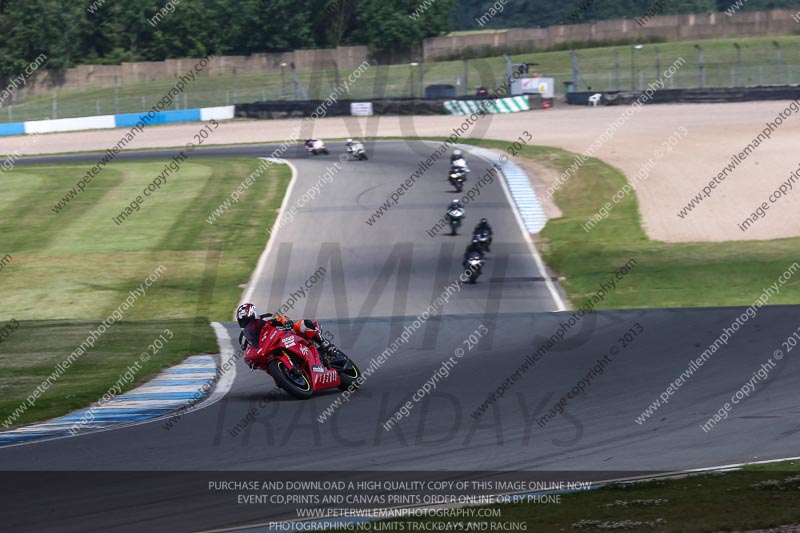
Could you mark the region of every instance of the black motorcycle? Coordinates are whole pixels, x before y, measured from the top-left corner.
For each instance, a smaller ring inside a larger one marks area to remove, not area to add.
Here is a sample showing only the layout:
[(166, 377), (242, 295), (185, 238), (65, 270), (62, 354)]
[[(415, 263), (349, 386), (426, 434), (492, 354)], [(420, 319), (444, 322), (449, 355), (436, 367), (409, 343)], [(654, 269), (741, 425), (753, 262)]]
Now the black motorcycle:
[(483, 256), (480, 252), (474, 251), (469, 254), (463, 265), (468, 276), (468, 283), (475, 284), (478, 278), (481, 274), (484, 263)]
[(457, 192), (462, 192), (466, 178), (467, 172), (464, 168), (460, 167), (454, 167), (450, 170), (448, 179), (449, 183), (455, 188)]
[(492, 241), (492, 234), (489, 230), (485, 229), (481, 229), (474, 232), (472, 238), (472, 242), (480, 245), (484, 253), (489, 253)]

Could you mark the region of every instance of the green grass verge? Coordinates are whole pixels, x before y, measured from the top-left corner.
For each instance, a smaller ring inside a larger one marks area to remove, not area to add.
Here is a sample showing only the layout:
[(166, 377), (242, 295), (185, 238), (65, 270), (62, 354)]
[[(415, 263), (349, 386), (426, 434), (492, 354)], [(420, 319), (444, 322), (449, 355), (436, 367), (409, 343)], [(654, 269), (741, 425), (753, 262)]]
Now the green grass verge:
[[(50, 209), (89, 168), (88, 164), (19, 166), (4, 175), (4, 192), (0, 199), (0, 234), (4, 235), (0, 257), (11, 256), (0, 272), (0, 328), (14, 319), (22, 324), (0, 347), (0, 423), (54, 367), (76, 349), (97, 321), (106, 318), (157, 269), (163, 269), (160, 276), (104, 336), (102, 341), (56, 382), (25, 416), (24, 421), (48, 418), (94, 401), (117, 380), (128, 358), (137, 355), (153, 340), (162, 324), (175, 323), (181, 334), (158, 359), (136, 376), (140, 381), (192, 353), (217, 351), (209, 321), (229, 321), (241, 294), (240, 285), (247, 283), (268, 238), (267, 228), (273, 224), (292, 173), (286, 165), (271, 165), (240, 198), (212, 225), (206, 219), (261, 163), (255, 158), (190, 159), (120, 227), (112, 221), (163, 169), (163, 161), (117, 162), (103, 170), (66, 209), (55, 215)], [(51, 327), (34, 321), (44, 320), (64, 320)]]
[[(199, 319), (145, 320), (124, 321), (111, 327), (52, 384), (43, 386), (44, 394), (34, 399), (32, 408), (27, 402), (30, 396), (54, 371), (56, 367), (87, 338), (88, 332), (100, 326), (100, 321), (22, 321), (3, 343), (0, 359), (0, 428), (21, 405), (25, 411), (13, 420), (12, 426), (55, 417), (86, 406), (98, 400), (117, 382), (126, 390), (139, 385), (163, 369), (177, 364), (189, 354), (218, 353), (216, 338), (207, 321)], [(169, 339), (168, 329), (174, 336), (159, 350), (149, 348), (150, 344), (162, 334)], [(141, 352), (147, 352), (150, 357), (148, 361), (139, 360)]]
[[(643, 231), (637, 197), (631, 194), (614, 206), (608, 218), (587, 232), (581, 226), (627, 182), (621, 171), (593, 157), (555, 194), (555, 200), (564, 216), (549, 221), (540, 235), (543, 258), (550, 268), (567, 279), (561, 283), (576, 308), (586, 302), (616, 270), (633, 258), (637, 263), (597, 307), (607, 309), (630, 308), (719, 306), (749, 306), (761, 295), (764, 288), (776, 282), (779, 276), (798, 260), (800, 238), (712, 243), (668, 243), (650, 240)], [(575, 154), (556, 148), (531, 146), (523, 148), (520, 155), (562, 173), (572, 164)], [(769, 300), (770, 305), (800, 303), (800, 276), (795, 276), (781, 288), (781, 292)], [(509, 143), (504, 141), (462, 139), (462, 142), (505, 151)]]
[[(596, 490), (563, 494), (555, 501), (508, 504), (486, 507), (500, 510), (500, 518), (459, 519), (464, 529), (449, 529), (467, 531), (467, 522), (484, 523), (526, 523), (528, 531), (539, 533), (619, 531), (673, 533), (703, 533), (725, 531), (741, 531), (773, 527), (800, 522), (800, 463), (789, 462), (751, 467), (727, 473), (717, 473), (636, 483), (610, 485)], [(398, 526), (393, 529), (374, 529), (385, 531), (414, 531), (408, 522), (457, 522), (451, 518), (415, 519), (389, 521)], [(504, 529), (488, 526), (482, 530), (480, 525), (474, 531), (499, 531)], [(655, 524), (659, 520), (657, 527), (647, 527), (647, 523)]]
[(6, 188), (0, 199), (0, 234), (4, 235), (0, 255), (8, 253), (14, 258), (1, 273), (4, 291), (0, 292), (0, 318), (21, 320), (105, 318), (161, 264), (167, 270), (126, 315), (127, 319), (180, 318), (206, 317), (210, 320), (229, 320), (240, 295), (239, 285), (246, 283), (268, 238), (267, 228), (273, 223), (290, 178), (290, 170), (284, 165), (271, 165), (255, 184), (212, 225), (205, 220), (260, 164), (255, 158), (191, 158), (142, 207), (119, 227), (112, 221), (163, 168), (163, 162), (117, 162), (103, 170), (65, 210), (55, 215), (50, 209), (86, 171), (90, 164), (19, 166), (4, 176)]
[[(694, 43), (703, 46), (705, 61), (705, 87), (717, 87), (738, 84), (736, 50), (732, 43), (738, 42), (742, 49), (741, 84), (748, 85), (797, 82), (800, 77), (800, 35), (707, 39), (646, 44), (631, 57), (631, 46), (599, 46), (578, 49), (579, 89), (616, 90), (614, 49), (618, 49), (620, 89), (631, 89), (631, 78), (643, 88), (658, 77), (656, 45), (660, 53), (660, 67), (662, 71), (679, 58), (684, 58), (685, 63), (669, 81), (668, 86), (679, 88), (699, 86), (698, 56)], [(173, 87), (175, 80), (162, 80), (121, 86), (116, 93), (114, 88), (101, 88), (57, 93), (57, 117), (53, 116), (53, 94), (47, 93), (27, 98), (24, 103), (6, 107), (0, 114), (0, 122), (7, 122), (147, 111)], [(293, 98), (288, 72), (279, 72), (226, 76), (201, 76), (187, 88), (183, 97), (169, 108), (179, 109)], [(373, 98), (377, 87), (385, 97), (408, 97), (412, 90), (418, 91), (418, 70), (403, 64), (380, 67), (381, 83), (375, 84), (379, 69), (371, 67), (349, 85), (349, 96), (356, 99)], [(562, 92), (563, 82), (572, 80), (571, 57), (568, 50), (532, 51), (510, 54), (513, 62), (539, 63), (534, 70), (543, 76), (555, 78), (556, 92)], [(469, 95), (478, 84), (493, 87), (505, 77), (506, 65), (500, 54), (489, 57), (469, 60), (466, 88)], [(461, 95), (466, 84), (456, 82), (465, 75), (462, 60), (426, 62), (424, 68), (424, 85), (453, 84)], [(298, 72), (298, 78), (310, 98), (328, 98), (336, 85), (337, 79), (334, 70), (312, 72)], [(773, 40), (782, 46), (782, 69), (778, 76), (775, 66), (776, 55)], [(354, 71), (341, 68), (339, 84)]]

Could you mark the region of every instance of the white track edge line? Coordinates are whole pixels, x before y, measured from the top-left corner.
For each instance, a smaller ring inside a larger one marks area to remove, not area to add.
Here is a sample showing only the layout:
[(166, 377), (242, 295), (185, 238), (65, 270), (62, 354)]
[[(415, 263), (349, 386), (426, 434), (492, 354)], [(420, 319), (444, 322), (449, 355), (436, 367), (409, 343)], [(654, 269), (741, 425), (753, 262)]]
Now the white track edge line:
[[(568, 310), (565, 305), (548, 274), (545, 266), (538, 251), (535, 247), (525, 224), (519, 212), (518, 207), (511, 194), (506, 183), (505, 174), (501, 171), (502, 177), (499, 181), (509, 204), (511, 205), (512, 211), (525, 241), (541, 275), (556, 306), (556, 311), (559, 312)], [(476, 156), (493, 165), (487, 158), (476, 153)], [(464, 146), (468, 149), (466, 145), (459, 145)]]
[(271, 233), (265, 248), (260, 257), (256, 268), (251, 276), (246, 289), (241, 299), (240, 304), (250, 301), (266, 264), (277, 234), (281, 228), (280, 223), (291, 196), (297, 180), (298, 172), (296, 166), (286, 159), (266, 158), (260, 158), (275, 161), (280, 164), (286, 164), (291, 170), (292, 176), (281, 204), (275, 223), (278, 227)]

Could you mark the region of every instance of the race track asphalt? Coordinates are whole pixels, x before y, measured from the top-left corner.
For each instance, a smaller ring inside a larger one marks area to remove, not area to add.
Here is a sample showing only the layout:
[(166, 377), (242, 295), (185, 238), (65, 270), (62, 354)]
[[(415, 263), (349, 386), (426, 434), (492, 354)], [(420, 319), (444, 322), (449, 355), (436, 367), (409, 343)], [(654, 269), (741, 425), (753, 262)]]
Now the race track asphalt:
[[(636, 419), (745, 309), (738, 308), (596, 311), (571, 320), (574, 311), (555, 313), (556, 305), (530, 254), (502, 189), (495, 178), (467, 209), (467, 228), (485, 215), (495, 228), (495, 245), (480, 283), (459, 288), (439, 315), (420, 325), (407, 342), (369, 377), (362, 388), (320, 423), (319, 418), (338, 396), (333, 392), (302, 401), (266, 396), (274, 386), (266, 374), (250, 372), (240, 360), (232, 388), (222, 401), (184, 416), (169, 430), (160, 422), (66, 439), (0, 448), (5, 524), (15, 531), (208, 530), (293, 516), (285, 507), (236, 506), (234, 496), (207, 490), (208, 481), (238, 475), (262, 477), (300, 471), (327, 472), (339, 479), (375, 472), (433, 472), (452, 477), (473, 472), (525, 471), (583, 479), (604, 479), (647, 472), (670, 471), (800, 455), (797, 391), (800, 375), (793, 353), (780, 344), (800, 326), (800, 306), (769, 306), (748, 320), (641, 425)], [(317, 317), (339, 345), (362, 367), (383, 351), (457, 277), (466, 236), (425, 235), (453, 195), (445, 181), (446, 163), (438, 162), (372, 227), (364, 221), (435, 147), (435, 143), (390, 141), (370, 147), (370, 161), (343, 163), (317, 199), (298, 210), (295, 219), (277, 232), (271, 252), (252, 290), (254, 302), (264, 310), (275, 310), (322, 265), (327, 271), (287, 313), (294, 317)], [(294, 151), (288, 156), (300, 172), (287, 206), (295, 205), (344, 150), (341, 144), (331, 143), (332, 155), (311, 158)], [(772, 357), (768, 375), (709, 432), (699, 428)], [(198, 150), (196, 156), (267, 156), (275, 147), (251, 145)], [(543, 422), (544, 414), (606, 357), (585, 390), (566, 401), (564, 413)], [(123, 153), (120, 160), (168, 157), (173, 151)], [(410, 412), (389, 431), (382, 426), (408, 400)], [(97, 156), (74, 155), (23, 160), (27, 162), (95, 160)], [(411, 396), (436, 374), (435, 389), (417, 402)], [(489, 165), (472, 156), (471, 187)], [(553, 338), (557, 339), (532, 363), (523, 361)], [(479, 417), (476, 410), (488, 400), (486, 411)], [(449, 359), (448, 375), (439, 369)], [(238, 332), (227, 324), (232, 340)]]

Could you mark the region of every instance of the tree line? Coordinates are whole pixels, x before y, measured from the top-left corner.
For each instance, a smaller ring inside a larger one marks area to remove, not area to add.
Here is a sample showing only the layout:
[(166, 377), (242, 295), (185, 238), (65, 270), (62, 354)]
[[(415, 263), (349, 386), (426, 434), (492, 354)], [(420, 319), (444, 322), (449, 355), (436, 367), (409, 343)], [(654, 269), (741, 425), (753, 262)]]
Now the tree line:
[[(635, 19), (650, 11), (661, 15), (716, 12), (725, 13), (729, 8), (734, 8), (732, 16), (737, 12), (742, 11), (797, 8), (797, 0), (568, 0), (564, 1), (560, 0), (460, 0), (451, 20), (454, 28), (462, 30), (519, 27), (531, 28), (565, 24), (585, 23), (599, 20), (623, 18)], [(490, 17), (484, 17), (493, 9), (496, 14)]]

